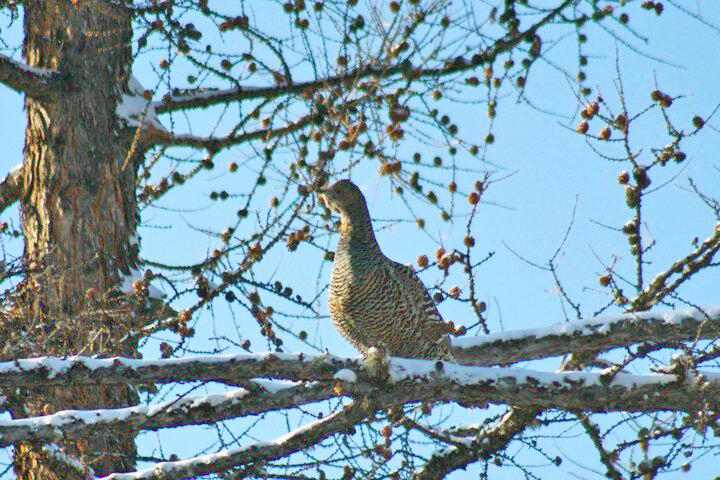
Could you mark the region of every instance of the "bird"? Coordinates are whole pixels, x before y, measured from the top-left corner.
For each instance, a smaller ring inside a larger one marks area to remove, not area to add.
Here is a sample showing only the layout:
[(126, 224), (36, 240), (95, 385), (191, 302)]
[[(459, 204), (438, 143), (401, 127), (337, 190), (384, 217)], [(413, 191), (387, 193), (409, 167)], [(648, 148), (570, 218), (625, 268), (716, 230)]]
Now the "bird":
[(366, 357), (378, 348), (390, 356), (419, 359), (441, 360), (457, 363), (453, 357), (447, 326), (443, 320), (432, 298), (412, 267), (395, 262), (384, 255), (377, 242), (366, 201), (360, 189), (349, 180), (343, 179), (319, 192), (323, 204), (340, 216), (340, 237), (334, 256), (331, 278), (328, 293), (328, 306), (333, 323), (340, 333)]

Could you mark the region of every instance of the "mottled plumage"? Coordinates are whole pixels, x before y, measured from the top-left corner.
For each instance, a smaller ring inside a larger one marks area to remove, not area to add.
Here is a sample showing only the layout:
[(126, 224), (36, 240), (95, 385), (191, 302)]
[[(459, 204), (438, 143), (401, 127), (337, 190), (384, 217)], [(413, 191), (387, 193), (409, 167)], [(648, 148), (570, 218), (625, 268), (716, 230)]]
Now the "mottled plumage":
[(322, 191), (321, 195), (327, 207), (341, 215), (341, 236), (335, 255), (328, 297), (329, 310), (334, 323), (343, 336), (365, 355), (370, 347), (376, 347), (386, 350), (389, 355), (410, 358), (439, 359), (454, 361), (445, 325), (432, 299), (412, 268), (395, 262), (384, 256), (377, 243), (364, 197), (356, 185), (348, 180), (342, 180)]

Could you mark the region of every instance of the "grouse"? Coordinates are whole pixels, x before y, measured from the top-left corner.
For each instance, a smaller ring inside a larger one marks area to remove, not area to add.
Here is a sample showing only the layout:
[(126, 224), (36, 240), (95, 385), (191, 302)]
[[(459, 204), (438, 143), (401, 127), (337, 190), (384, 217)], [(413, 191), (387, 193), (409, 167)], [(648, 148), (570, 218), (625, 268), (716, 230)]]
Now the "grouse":
[(365, 199), (359, 188), (349, 180), (342, 180), (319, 192), (326, 207), (340, 215), (340, 238), (335, 254), (328, 296), (329, 309), (334, 324), (341, 334), (366, 356), (370, 348), (375, 347), (385, 351), (388, 355), (408, 358), (439, 359), (455, 362), (445, 324), (428, 292), (412, 268), (392, 261), (383, 254), (377, 242)]

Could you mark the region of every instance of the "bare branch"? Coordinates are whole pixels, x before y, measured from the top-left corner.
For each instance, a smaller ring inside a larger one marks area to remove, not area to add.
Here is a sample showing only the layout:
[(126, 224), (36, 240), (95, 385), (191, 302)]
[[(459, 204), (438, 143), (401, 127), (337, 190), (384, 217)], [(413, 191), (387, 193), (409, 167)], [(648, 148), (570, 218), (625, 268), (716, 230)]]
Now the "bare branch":
[(570, 4), (576, 0), (565, 0), (541, 20), (523, 32), (518, 32), (511, 37), (499, 40), (487, 51), (475, 55), (471, 60), (457, 59), (447, 63), (442, 68), (416, 68), (407, 62), (401, 62), (391, 66), (381, 67), (370, 65), (351, 70), (341, 75), (335, 75), (311, 81), (268, 87), (242, 87), (224, 90), (199, 92), (194, 94), (167, 96), (160, 102), (153, 104), (157, 113), (165, 113), (183, 109), (196, 108), (203, 108), (213, 105), (233, 101), (259, 98), (268, 99), (290, 94), (298, 94), (307, 89), (313, 90), (335, 86), (348, 81), (358, 80), (370, 76), (386, 78), (403, 73), (410, 75), (414, 78), (431, 77), (440, 77), (455, 74), (474, 69), (486, 63), (492, 63), (496, 57), (503, 53), (511, 51), (524, 40), (533, 36), (537, 30), (551, 22)]
[(262, 129), (242, 134), (223, 137), (198, 137), (191, 135), (175, 135), (168, 133), (155, 130), (143, 132), (142, 142), (146, 145), (183, 146), (202, 148), (207, 148), (216, 150), (239, 144), (256, 139), (264, 139), (266, 140), (287, 134), (301, 129), (310, 124), (314, 115), (306, 115), (294, 122), (278, 128), (270, 128)]
[(623, 479), (622, 475), (615, 466), (615, 462), (612, 457), (603, 446), (602, 439), (598, 426), (591, 421), (589, 415), (579, 412), (575, 413), (584, 429), (592, 441), (599, 454), (601, 461), (606, 468), (606, 476), (614, 480), (621, 480)]

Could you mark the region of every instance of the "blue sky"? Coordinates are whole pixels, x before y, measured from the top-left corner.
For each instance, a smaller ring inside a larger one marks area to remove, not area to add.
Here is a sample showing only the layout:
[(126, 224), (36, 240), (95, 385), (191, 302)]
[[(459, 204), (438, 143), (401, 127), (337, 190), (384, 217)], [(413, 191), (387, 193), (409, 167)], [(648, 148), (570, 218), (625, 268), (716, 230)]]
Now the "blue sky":
[[(477, 259), (493, 251), (493, 257), (478, 270), (479, 292), (488, 305), (487, 320), (492, 331), (537, 327), (566, 320), (551, 274), (532, 266), (512, 252), (540, 265), (546, 263), (559, 247), (571, 222), (572, 228), (557, 260), (558, 272), (569, 295), (580, 303), (584, 315), (592, 314), (608, 301), (608, 292), (598, 285), (597, 278), (616, 256), (620, 272), (631, 275), (634, 268), (624, 235), (601, 226), (621, 227), (632, 215), (616, 177), (628, 164), (606, 160), (593, 153), (591, 146), (608, 155), (618, 152), (616, 143), (589, 141), (574, 131), (580, 120), (575, 88), (554, 65), (562, 64), (573, 74), (577, 56), (576, 42), (559, 31), (548, 58), (552, 63), (536, 64), (522, 99), (511, 88), (501, 100), (492, 130), (496, 141), (488, 148), (485, 159), (464, 181), (479, 179), (486, 168), (499, 180), (485, 195), (473, 232)], [(678, 128), (691, 131), (694, 114), (706, 118), (720, 102), (718, 57), (720, 14), (711, 1), (676, 2), (686, 8), (701, 11), (704, 23), (683, 14), (669, 2), (662, 17), (641, 10), (638, 6), (628, 11), (637, 36), (618, 28), (618, 41), (594, 28), (584, 52), (590, 60), (587, 83), (618, 113), (618, 74), (629, 111), (637, 112), (653, 104), (649, 95), (656, 87), (677, 98), (668, 112)], [(717, 129), (707, 128), (685, 142), (688, 159), (682, 164), (653, 170), (653, 186), (667, 184), (645, 198), (646, 237), (658, 240), (649, 257), (649, 278), (691, 251), (692, 238), (708, 238), (717, 219), (687, 187), (690, 176), (704, 192), (716, 195), (720, 179), (720, 139)], [(225, 188), (232, 192), (240, 179), (227, 173), (227, 165), (245, 156), (232, 150), (217, 157), (217, 170), (203, 175), (143, 213), (142, 258), (168, 262), (199, 261), (217, 242), (199, 229), (221, 229), (238, 204), (211, 207), (208, 192)], [(5, 153), (0, 160), (0, 171), (8, 171), (22, 160), (25, 121), (22, 96), (0, 86), (0, 100), (4, 113), (0, 119), (0, 141)], [(377, 234), (385, 254), (401, 263), (413, 263), (419, 254), (432, 255), (438, 245), (409, 222), (391, 222)], [(274, 266), (310, 297), (329, 277), (329, 263), (318, 273), (322, 252), (302, 247), (297, 254), (279, 253)], [(399, 200), (373, 165), (353, 171), (353, 180), (364, 190), (371, 212), (384, 219), (408, 218)], [(651, 163), (651, 149), (669, 143), (659, 108), (653, 108), (632, 125), (634, 148), (641, 151), (639, 163)], [(485, 104), (438, 104), (451, 110), (463, 136), (481, 144), (490, 129)], [(290, 322), (289, 329), (306, 329), (316, 343), (337, 355), (353, 356), (357, 353), (335, 332), (326, 318)], [(554, 446), (578, 463), (566, 462), (561, 469), (563, 478), (601, 478), (586, 471), (582, 466), (598, 468), (594, 450), (573, 451), (573, 431)], [(242, 311), (234, 318), (224, 304), (215, 306), (212, 315), (203, 311), (203, 336), (237, 335), (242, 328)], [(718, 305), (718, 269), (701, 274), (680, 292), (698, 305)], [(428, 231), (450, 247), (460, 247), (466, 222), (443, 223), (436, 213), (428, 213)], [(166, 449), (192, 455), (195, 443), (177, 441), (195, 436), (194, 429), (160, 433)], [(461, 324), (468, 320), (469, 309), (446, 301), (438, 307), (445, 318)], [(133, 68), (134, 74), (149, 89), (156, 81), (147, 57), (140, 57)], [(194, 128), (203, 131), (217, 121), (217, 108), (192, 114)], [(697, 478), (714, 475), (713, 459), (698, 463)], [(2, 37), (9, 45), (18, 45), (17, 28), (6, 29), (3, 23)], [(207, 339), (191, 345), (198, 351), (213, 349), (216, 343)], [(157, 357), (159, 340), (147, 343), (146, 358)], [(537, 363), (534, 368), (557, 369), (557, 361)], [(2, 214), (4, 221), (18, 217), (14, 208)], [(437, 153), (409, 143), (409, 151), (419, 148), (429, 157)], [(497, 478), (515, 478), (516, 472), (502, 471)], [(175, 117), (177, 131), (186, 132), (181, 118)], [(308, 348), (288, 341), (288, 351)], [(602, 125), (595, 119), (589, 133), (597, 133)], [(271, 181), (264, 193), (269, 197), (275, 193)], [(327, 314), (324, 298), (318, 304), (321, 314)], [(172, 128), (167, 116), (160, 118), (168, 129)], [(432, 284), (433, 271), (422, 278)], [(549, 475), (558, 475), (552, 466)], [(720, 125), (714, 118), (710, 126)]]

